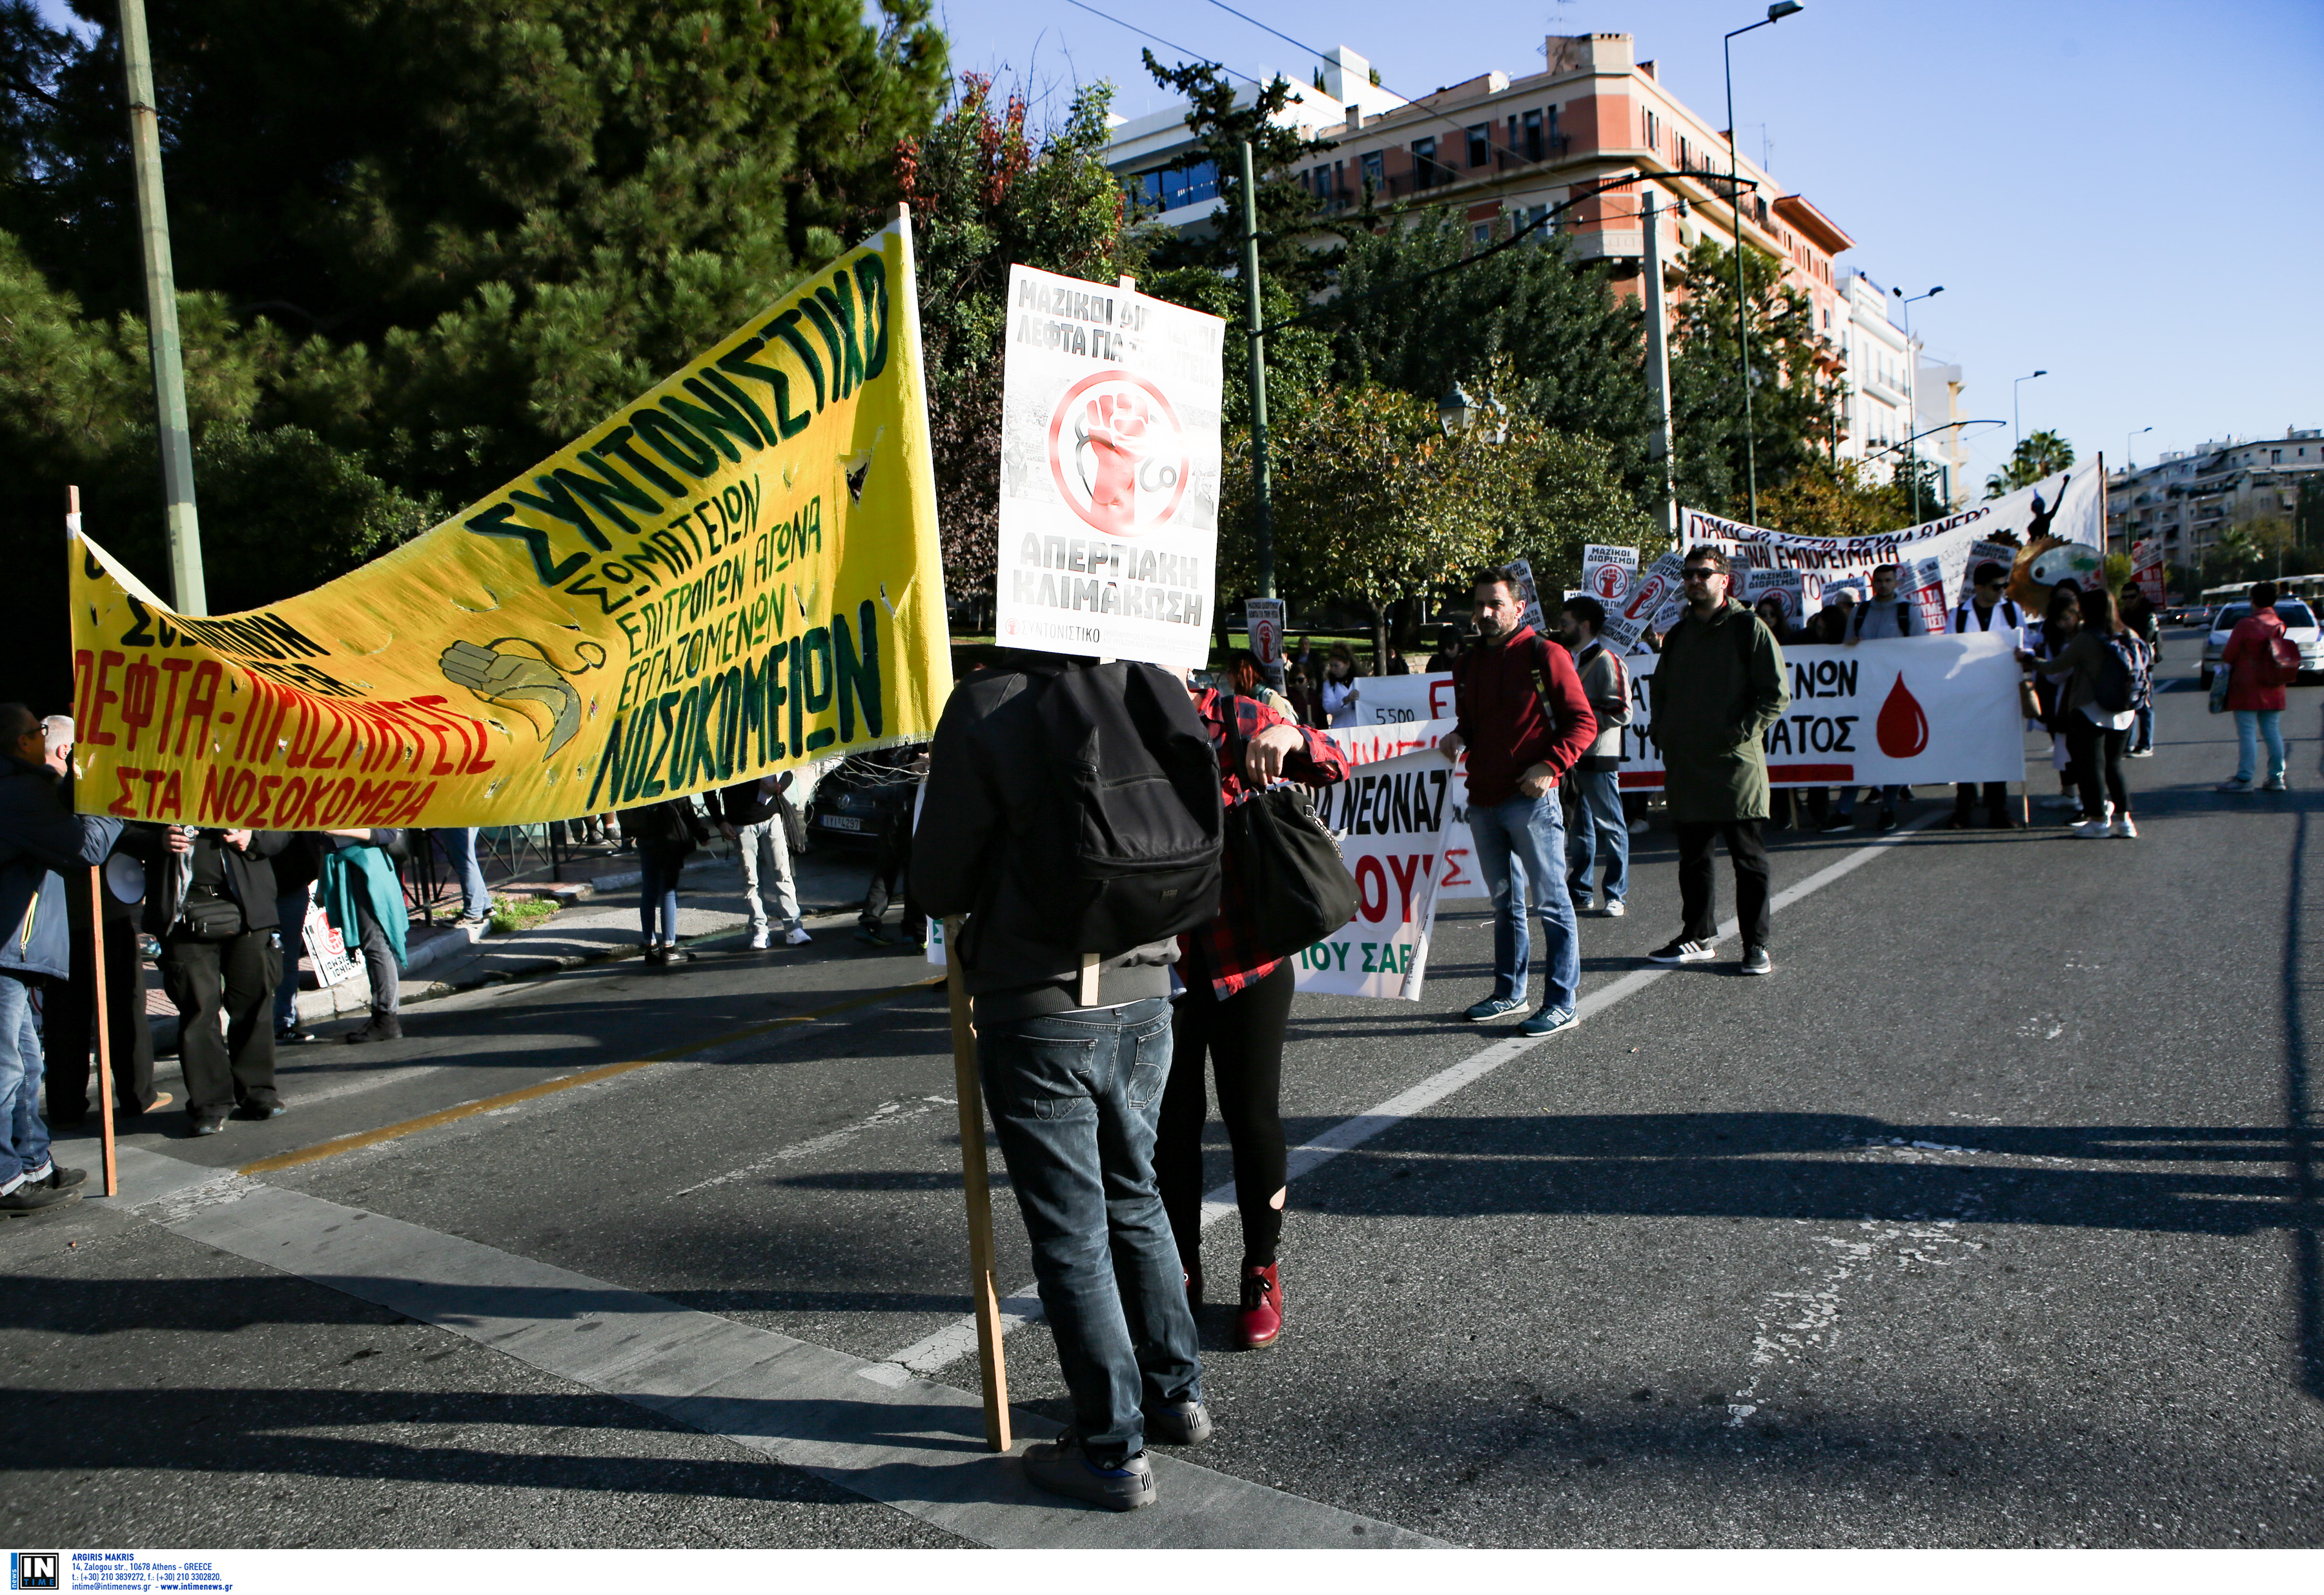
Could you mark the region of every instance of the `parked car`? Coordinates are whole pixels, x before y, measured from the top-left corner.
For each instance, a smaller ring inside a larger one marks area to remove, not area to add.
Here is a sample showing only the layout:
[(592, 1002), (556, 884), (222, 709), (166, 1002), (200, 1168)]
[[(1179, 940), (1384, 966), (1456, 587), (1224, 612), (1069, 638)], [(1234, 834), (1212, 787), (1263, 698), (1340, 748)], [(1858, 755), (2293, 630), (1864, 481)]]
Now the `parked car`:
[[(2301, 676), (2303, 680), (2324, 671), (2324, 633), (2314, 613), (2305, 601), (2295, 598), (2280, 599), (2273, 608), (2286, 627), (2286, 636), (2301, 651)], [(2253, 613), (2249, 603), (2233, 603), (2221, 605), (2212, 618), (2201, 658), (2200, 682), (2206, 691), (2211, 687), (2219, 659), (2234, 627)]]
[(906, 745), (851, 755), (824, 775), (813, 792), (806, 816), (806, 830), (815, 844), (876, 844), (889, 823), (908, 823), (926, 767), (927, 744)]

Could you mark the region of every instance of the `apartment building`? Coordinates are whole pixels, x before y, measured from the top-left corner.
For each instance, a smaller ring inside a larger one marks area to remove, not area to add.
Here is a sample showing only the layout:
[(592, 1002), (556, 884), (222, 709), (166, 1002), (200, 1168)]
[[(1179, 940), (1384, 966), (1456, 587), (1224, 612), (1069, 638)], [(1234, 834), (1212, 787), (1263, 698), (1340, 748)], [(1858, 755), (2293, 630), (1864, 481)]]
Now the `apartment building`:
[[(1596, 182), (1655, 173), (1660, 254), (1673, 284), (1682, 253), (1705, 234), (1731, 244), (1738, 218), (1728, 200), (1729, 138), (1661, 87), (1652, 60), (1637, 61), (1632, 35), (1600, 33), (1546, 40), (1544, 70), (1515, 78), (1499, 70), (1406, 101), (1375, 83), (1370, 62), (1343, 45), (1331, 51), (1315, 74), (1284, 73), (1298, 97), (1285, 110), (1286, 123), (1333, 143), (1296, 176), (1331, 208), (1358, 205), (1368, 189), (1381, 203), (1425, 203), (1454, 208), (1483, 241), (1502, 223), (1520, 227)], [(1743, 182), (1741, 226), (1745, 244), (1781, 265), (1785, 281), (1808, 293), (1837, 370), (1848, 308), (1833, 260), (1854, 241), (1803, 196), (1787, 192), (1757, 162), (1735, 158)], [(1181, 108), (1117, 124), (1108, 163), (1161, 211), (1157, 220), (1179, 228), (1220, 226), (1215, 172), (1163, 173), (1159, 169), (1188, 143)], [(1639, 184), (1588, 199), (1558, 218), (1578, 260), (1610, 260), (1617, 282), (1636, 292), (1645, 242)]]
[(2280, 438), (2211, 441), (2194, 450), (2165, 453), (2150, 466), (2110, 472), (2107, 480), (2107, 531), (2109, 549), (2125, 553), (2137, 539), (2160, 539), (2166, 565), (2191, 567), (2200, 563), (2229, 529), (2268, 520), (2292, 521), (2303, 486), (2324, 484), (2324, 429), (2287, 429)]

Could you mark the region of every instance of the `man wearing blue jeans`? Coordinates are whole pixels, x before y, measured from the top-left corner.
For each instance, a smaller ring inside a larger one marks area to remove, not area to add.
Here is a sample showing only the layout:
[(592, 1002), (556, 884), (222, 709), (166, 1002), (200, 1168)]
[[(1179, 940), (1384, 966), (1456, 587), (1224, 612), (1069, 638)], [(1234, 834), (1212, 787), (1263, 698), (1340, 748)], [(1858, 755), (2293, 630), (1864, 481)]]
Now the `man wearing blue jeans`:
[(104, 864), (123, 828), (117, 818), (75, 815), (67, 798), (60, 753), (48, 750), (40, 720), (22, 703), (0, 703), (0, 1217), (22, 1217), (78, 1200), (86, 1171), (60, 1168), (51, 1158), (50, 1132), (39, 1111), (44, 1058), (35, 1015), (40, 989), (69, 975), (65, 871), (86, 881), (88, 867)]
[(1575, 1024), (1580, 971), (1577, 921), (1566, 883), (1567, 851), (1557, 784), (1591, 747), (1598, 724), (1569, 653), (1526, 623), (1521, 574), (1504, 566), (1480, 573), (1472, 588), (1479, 645), (1454, 665), (1456, 729), (1439, 747), (1452, 760), (1467, 751), (1467, 817), (1495, 912), (1495, 983), (1491, 995), (1466, 1010), (1465, 1018), (1482, 1023), (1507, 1015), (1526, 1003), (1530, 965), (1527, 896), (1542, 922), (1546, 966), (1543, 1003), (1519, 1028), (1527, 1037), (1554, 1034)]
[(1198, 1341), (1176, 1243), (1160, 1197), (1152, 1153), (1172, 1053), (1170, 991), (1176, 938), (1090, 956), (1029, 938), (1029, 931), (1079, 914), (1061, 884), (1047, 768), (1044, 698), (1056, 692), (1065, 704), (1112, 694), (1133, 720), (1210, 743), (1180, 682), (1149, 664), (1092, 664), (1059, 659), (974, 673), (956, 687), (936, 730), (908, 871), (913, 894), (932, 916), (973, 916), (947, 946), (973, 998), (982, 1085), (1029, 1239), (1038, 1284), (1073, 1405), (1073, 1426), (1056, 1442), (1032, 1446), (1023, 1459), (1028, 1478), (1042, 1489), (1118, 1511), (1149, 1506), (1157, 1497), (1147, 1443), (1198, 1443), (1213, 1432), (1201, 1398)]
[(1624, 761), (1624, 730), (1630, 719), (1630, 687), (1624, 661), (1600, 640), (1606, 611), (1597, 599), (1581, 594), (1565, 601), (1557, 639), (1573, 654), (1576, 671), (1598, 725), (1597, 736), (1566, 779), (1569, 883), (1577, 912), (1589, 905), (1591, 870), (1600, 852), (1607, 859), (1599, 882), (1600, 913), (1612, 918), (1625, 916), (1629, 835), (1619, 791), (1619, 769)]

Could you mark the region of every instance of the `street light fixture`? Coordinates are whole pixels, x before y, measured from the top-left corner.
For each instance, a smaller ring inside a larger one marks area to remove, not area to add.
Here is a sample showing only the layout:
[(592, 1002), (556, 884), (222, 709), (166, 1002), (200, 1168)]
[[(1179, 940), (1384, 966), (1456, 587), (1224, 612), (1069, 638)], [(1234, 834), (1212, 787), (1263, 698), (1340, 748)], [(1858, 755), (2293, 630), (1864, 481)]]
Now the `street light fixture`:
[(1729, 144), (1729, 189), (1734, 217), (1738, 340), (1738, 372), (1741, 381), (1747, 453), (1748, 517), (1750, 523), (1757, 525), (1756, 444), (1752, 430), (1750, 376), (1748, 350), (1748, 324), (1736, 128), (1732, 94), (1731, 41), (1738, 35), (1776, 23), (1804, 9), (1796, 0), (1780, 0), (1768, 6), (1765, 20), (1729, 32), (1721, 40), (1726, 84), (1727, 134)]
[(1465, 433), (1474, 419), (1475, 407), (1464, 389), (1457, 384), (1440, 399), (1438, 411), (1441, 427), (1448, 437), (1458, 431)]
[(2135, 468), (2132, 457), (2132, 450), (2135, 438), (2151, 432), (2154, 429), (2152, 425), (2126, 434), (2126, 440), (2124, 465), (2124, 470), (2126, 475)]
[[(1916, 383), (1918, 351), (1913, 340), (1909, 312), (1910, 304), (1937, 296), (1945, 290), (1939, 284), (1921, 295), (1906, 297), (1900, 287), (1891, 290), (1900, 301), (1904, 312), (1907, 341), (1908, 429), (1915, 437), (1922, 435), (1915, 431), (1920, 419), (1917, 409)], [(1909, 447), (1913, 438), (1908, 437), (1906, 466), (1912, 481), (1913, 524), (1920, 523), (1920, 484), (1916, 459)]]
[(2024, 381), (2033, 380), (2048, 374), (2045, 369), (2038, 369), (2031, 374), (2013, 380), (2013, 426), (2014, 446), (2022, 445), (2022, 426), (2019, 419), (2019, 389)]

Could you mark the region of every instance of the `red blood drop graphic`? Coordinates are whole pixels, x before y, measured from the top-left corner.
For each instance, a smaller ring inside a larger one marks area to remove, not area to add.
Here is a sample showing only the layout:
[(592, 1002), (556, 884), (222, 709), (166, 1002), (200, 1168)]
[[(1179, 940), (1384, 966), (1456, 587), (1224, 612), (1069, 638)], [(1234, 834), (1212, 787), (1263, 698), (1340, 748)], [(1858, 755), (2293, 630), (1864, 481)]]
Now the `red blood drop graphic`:
[(1878, 748), (1889, 758), (1901, 760), (1914, 757), (1925, 749), (1929, 741), (1929, 725), (1923, 708), (1907, 688), (1900, 673), (1877, 718), (1876, 733)]

